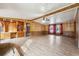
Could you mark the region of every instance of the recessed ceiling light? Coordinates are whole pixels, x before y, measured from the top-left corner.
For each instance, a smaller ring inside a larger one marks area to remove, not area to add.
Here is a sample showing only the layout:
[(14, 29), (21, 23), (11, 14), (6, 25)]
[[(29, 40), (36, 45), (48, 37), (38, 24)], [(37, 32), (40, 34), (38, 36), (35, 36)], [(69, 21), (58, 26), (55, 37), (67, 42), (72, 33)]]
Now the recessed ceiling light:
[(41, 11), (45, 11), (45, 7), (43, 5), (41, 8)]

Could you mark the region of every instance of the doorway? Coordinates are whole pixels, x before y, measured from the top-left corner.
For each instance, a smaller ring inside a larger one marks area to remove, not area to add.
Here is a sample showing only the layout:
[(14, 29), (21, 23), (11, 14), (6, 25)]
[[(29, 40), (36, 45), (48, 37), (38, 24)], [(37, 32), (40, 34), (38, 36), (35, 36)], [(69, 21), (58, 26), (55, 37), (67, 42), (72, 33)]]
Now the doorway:
[(50, 24), (48, 28), (48, 33), (51, 34), (62, 34), (63, 32), (63, 28), (62, 24)]

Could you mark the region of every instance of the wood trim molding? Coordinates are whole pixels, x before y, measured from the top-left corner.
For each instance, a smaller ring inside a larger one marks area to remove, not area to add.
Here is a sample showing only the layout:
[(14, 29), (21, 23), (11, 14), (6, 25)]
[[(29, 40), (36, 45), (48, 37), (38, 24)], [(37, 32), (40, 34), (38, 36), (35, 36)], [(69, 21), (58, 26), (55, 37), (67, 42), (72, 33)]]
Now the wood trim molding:
[(36, 18), (32, 19), (33, 20), (39, 19), (45, 17), (55, 14), (61, 12), (74, 8), (79, 6), (79, 3), (75, 3), (75, 4), (70, 5), (63, 8), (57, 10), (49, 13)]

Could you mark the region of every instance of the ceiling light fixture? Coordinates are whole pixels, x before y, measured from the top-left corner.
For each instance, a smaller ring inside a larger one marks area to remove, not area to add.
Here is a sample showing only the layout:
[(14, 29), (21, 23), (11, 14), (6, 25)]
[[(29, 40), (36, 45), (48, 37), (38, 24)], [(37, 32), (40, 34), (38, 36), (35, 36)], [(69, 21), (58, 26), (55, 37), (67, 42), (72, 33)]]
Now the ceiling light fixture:
[(45, 11), (46, 9), (43, 5), (41, 8), (41, 11)]
[(45, 23), (45, 18), (44, 16), (42, 22)]
[(48, 23), (50, 20), (48, 18), (44, 17), (43, 18), (42, 22), (44, 23)]

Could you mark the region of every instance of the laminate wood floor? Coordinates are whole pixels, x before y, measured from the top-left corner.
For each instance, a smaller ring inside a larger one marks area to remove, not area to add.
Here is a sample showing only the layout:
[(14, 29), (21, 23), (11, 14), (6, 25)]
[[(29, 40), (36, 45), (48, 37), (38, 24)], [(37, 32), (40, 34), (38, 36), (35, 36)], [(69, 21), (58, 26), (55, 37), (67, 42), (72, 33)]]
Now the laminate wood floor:
[(31, 38), (32, 42), (28, 47), (28, 48), (25, 53), (26, 56), (79, 56), (79, 50), (75, 45), (75, 39), (74, 39), (67, 37), (59, 36), (51, 35), (47, 35), (45, 36), (41, 36), (33, 37)]
[[(30, 37), (30, 40), (24, 43), (24, 46), (23, 44), (22, 48), (24, 52), (24, 56), (79, 56), (79, 50), (75, 45), (75, 39), (73, 38), (66, 37), (62, 36), (48, 35), (44, 35), (46, 36), (36, 36)], [(11, 54), (10, 53), (10, 55), (11, 55)]]

